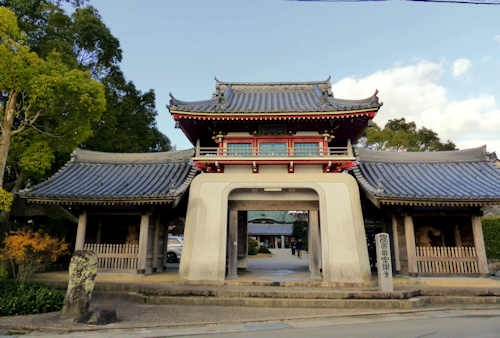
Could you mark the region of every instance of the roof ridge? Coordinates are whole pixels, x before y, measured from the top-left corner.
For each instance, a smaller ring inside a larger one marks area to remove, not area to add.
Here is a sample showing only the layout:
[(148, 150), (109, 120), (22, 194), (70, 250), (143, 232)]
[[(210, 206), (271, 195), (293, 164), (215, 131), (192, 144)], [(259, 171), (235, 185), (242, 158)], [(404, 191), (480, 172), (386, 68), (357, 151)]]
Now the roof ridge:
[(185, 162), (190, 161), (194, 153), (194, 149), (190, 149), (177, 151), (161, 152), (137, 153), (125, 153), (103, 152), (88, 150), (77, 148), (72, 154), (71, 162), (84, 163), (118, 164), (135, 164), (160, 163)]
[(316, 81), (290, 81), (280, 82), (282, 81), (274, 82), (234, 82), (222, 81), (215, 77), (216, 84), (231, 85), (248, 85), (263, 86), (286, 85), (306, 85), (325, 84), (330, 82), (331, 78), (331, 76), (329, 76), (326, 80)]
[(440, 163), (463, 162), (478, 162), (489, 161), (486, 157), (486, 145), (478, 147), (459, 150), (443, 151), (411, 152), (385, 151), (381, 151), (359, 148), (355, 148), (356, 156), (360, 162), (380, 162), (403, 163)]

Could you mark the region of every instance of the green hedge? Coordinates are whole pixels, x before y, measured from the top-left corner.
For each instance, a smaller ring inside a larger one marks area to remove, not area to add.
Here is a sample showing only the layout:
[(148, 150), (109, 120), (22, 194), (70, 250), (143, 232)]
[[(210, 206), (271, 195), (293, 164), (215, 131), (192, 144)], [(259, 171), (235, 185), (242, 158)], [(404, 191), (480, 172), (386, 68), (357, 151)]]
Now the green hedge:
[(264, 246), (260, 246), (258, 252), (259, 253), (269, 254), (272, 252), (269, 249)]
[(485, 242), (487, 257), (490, 259), (500, 259), (500, 217), (494, 218), (490, 217), (486, 217), (482, 219), (483, 229), (483, 234)]
[(258, 242), (255, 240), (249, 238), (248, 241), (248, 255), (255, 255), (257, 254)]
[(4, 280), (0, 282), (0, 316), (20, 315), (42, 313), (57, 311), (61, 309), (64, 301), (64, 291), (55, 289), (51, 287), (36, 283), (18, 283), (12, 280)]

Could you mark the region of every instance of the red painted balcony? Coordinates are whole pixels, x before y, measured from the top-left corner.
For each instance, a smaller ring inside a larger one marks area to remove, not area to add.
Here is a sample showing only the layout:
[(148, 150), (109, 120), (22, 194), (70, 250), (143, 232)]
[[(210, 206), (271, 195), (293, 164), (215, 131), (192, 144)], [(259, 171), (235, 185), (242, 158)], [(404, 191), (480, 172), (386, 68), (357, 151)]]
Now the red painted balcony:
[(200, 168), (205, 169), (211, 166), (216, 172), (222, 165), (236, 164), (248, 164), (253, 165), (255, 169), (258, 165), (285, 164), (289, 165), (289, 171), (293, 173), (293, 166), (296, 164), (323, 164), (326, 172), (335, 171), (339, 172), (338, 168), (345, 169), (351, 167), (356, 159), (353, 154), (352, 146), (349, 144), (344, 147), (308, 147), (297, 145), (291, 147), (287, 146), (277, 146), (268, 142), (267, 144), (261, 144), (257, 147), (245, 144), (240, 144), (233, 146), (226, 144), (222, 147), (203, 147), (197, 146), (194, 161)]

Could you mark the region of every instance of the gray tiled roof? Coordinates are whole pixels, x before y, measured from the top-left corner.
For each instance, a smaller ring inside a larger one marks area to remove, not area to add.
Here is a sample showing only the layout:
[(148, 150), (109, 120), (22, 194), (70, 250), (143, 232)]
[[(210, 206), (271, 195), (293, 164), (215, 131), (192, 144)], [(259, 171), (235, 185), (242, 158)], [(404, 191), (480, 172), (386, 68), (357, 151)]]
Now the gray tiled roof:
[(292, 224), (266, 224), (248, 223), (248, 234), (251, 235), (291, 235), (293, 228)]
[[(356, 150), (359, 163), (354, 169), (354, 174), (361, 186), (373, 200), (388, 204), (410, 204), (419, 205), (418, 201), (433, 201), (437, 203), (456, 202), (460, 205), (478, 205), (500, 203), (500, 170), (486, 159), (485, 147), (456, 151), (432, 152), (386, 152), (361, 149)], [(404, 201), (413, 201), (411, 204)]]
[(171, 95), (169, 110), (173, 111), (225, 113), (223, 112), (248, 113), (285, 112), (328, 112), (362, 110), (372, 109), (377, 111), (381, 104), (377, 96), (377, 92), (369, 98), (358, 100), (349, 100), (334, 98), (331, 88), (330, 77), (326, 81), (308, 82), (253, 83), (239, 82), (223, 82), (216, 80), (216, 91), (211, 99), (199, 101), (181, 101)]
[(21, 197), (31, 201), (38, 202), (68, 204), (122, 204), (165, 203), (176, 202), (188, 187), (196, 172), (190, 161), (195, 151), (191, 150), (157, 153), (106, 153), (89, 151), (78, 149), (72, 154), (72, 159), (59, 171), (46, 181), (19, 193)]

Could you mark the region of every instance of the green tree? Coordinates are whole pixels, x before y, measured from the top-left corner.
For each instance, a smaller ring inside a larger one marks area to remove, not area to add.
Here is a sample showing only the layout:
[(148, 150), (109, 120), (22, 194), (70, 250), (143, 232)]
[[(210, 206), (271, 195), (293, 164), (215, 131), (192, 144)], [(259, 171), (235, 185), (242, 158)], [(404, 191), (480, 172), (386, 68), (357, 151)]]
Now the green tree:
[(134, 82), (126, 81), (122, 72), (118, 68), (113, 68), (106, 77), (102, 79), (106, 89), (107, 109), (100, 120), (94, 125), (94, 135), (82, 144), (82, 148), (111, 152), (146, 152), (167, 151), (171, 149), (170, 140), (157, 129), (156, 124), (155, 94), (153, 90), (143, 93), (135, 87)]
[(105, 92), (102, 84), (92, 79), (89, 72), (71, 68), (62, 61), (61, 53), (52, 52), (42, 59), (26, 45), (23, 34), (18, 26), (15, 14), (5, 7), (0, 7), (0, 79), (1, 104), (0, 109), (1, 129), (0, 152), (0, 187), (4, 187), (4, 174), (13, 139), (20, 141), (15, 147), (19, 152), (16, 159), (19, 166), (27, 171), (44, 171), (50, 165), (52, 145), (64, 151), (70, 151), (92, 134), (91, 126), (93, 121), (98, 121), (105, 108)]
[(449, 140), (445, 143), (442, 143), (437, 133), (429, 129), (424, 127), (417, 129), (415, 122), (406, 122), (405, 118), (394, 119), (387, 122), (383, 129), (375, 124), (369, 126), (365, 132), (366, 144), (373, 147), (378, 150), (411, 151), (429, 151), (456, 150), (455, 144)]
[[(102, 21), (96, 9), (92, 7), (82, 7), (86, 1), (72, 0), (62, 1), (73, 5), (75, 9), (71, 15), (66, 13), (60, 5), (61, 1), (52, 0), (0, 0), (0, 4), (8, 7), (17, 13), (19, 26), (26, 31), (25, 44), (44, 59), (56, 50), (59, 54), (60, 60), (71, 69), (89, 70), (93, 77), (104, 84), (108, 109), (103, 112), (101, 118), (91, 124), (94, 136), (87, 142), (76, 145), (89, 149), (103, 151), (164, 151), (170, 149), (169, 139), (157, 129), (154, 119), (157, 115), (154, 104), (154, 92), (151, 90), (144, 94), (137, 90), (132, 82), (126, 82), (119, 68), (122, 55), (119, 42)], [(17, 190), (23, 187), (27, 182), (36, 183), (53, 173), (69, 159), (69, 153), (77, 146), (73, 143), (65, 143), (62, 138), (52, 134), (45, 129), (39, 128), (17, 136), (9, 154), (8, 168), (6, 175), (9, 190)], [(18, 163), (26, 163), (28, 158), (25, 154), (32, 153), (45, 149), (45, 156), (39, 156), (46, 165), (40, 166), (38, 170), (33, 170), (39, 161), (31, 161), (29, 167), (21, 167)]]

